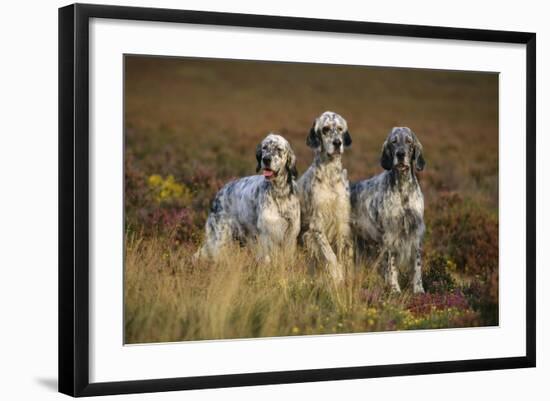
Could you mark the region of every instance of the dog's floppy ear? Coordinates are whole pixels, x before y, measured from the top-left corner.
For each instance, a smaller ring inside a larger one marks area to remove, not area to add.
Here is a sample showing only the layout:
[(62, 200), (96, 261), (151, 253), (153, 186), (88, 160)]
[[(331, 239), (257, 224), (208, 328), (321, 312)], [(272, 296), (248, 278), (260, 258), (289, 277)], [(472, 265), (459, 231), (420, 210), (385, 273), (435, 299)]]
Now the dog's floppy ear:
[(317, 120), (314, 120), (313, 124), (306, 139), (306, 144), (310, 147), (315, 149), (316, 148), (320, 146), (320, 143), (318, 135), (316, 131), (316, 126)]
[(345, 147), (349, 147), (352, 143), (352, 139), (350, 134), (348, 130), (347, 129), (345, 133), (344, 131), (343, 137), (344, 141), (344, 145)]
[(289, 144), (288, 148), (288, 152), (287, 157), (286, 166), (288, 177), (289, 183), (293, 180), (297, 179), (298, 173), (296, 166), (296, 157), (294, 152), (290, 146)]
[(424, 168), (426, 163), (424, 158), (423, 155), (423, 147), (422, 145), (414, 133), (411, 131), (414, 141), (414, 153), (413, 158), (416, 170), (421, 172)]
[(382, 153), (380, 161), (382, 167), (386, 170), (391, 170), (393, 166), (393, 156), (390, 141), (386, 140), (383, 145), (382, 149)]
[(261, 169), (262, 151), (262, 144), (261, 142), (257, 145), (256, 150), (256, 159), (257, 161), (256, 172), (259, 172)]

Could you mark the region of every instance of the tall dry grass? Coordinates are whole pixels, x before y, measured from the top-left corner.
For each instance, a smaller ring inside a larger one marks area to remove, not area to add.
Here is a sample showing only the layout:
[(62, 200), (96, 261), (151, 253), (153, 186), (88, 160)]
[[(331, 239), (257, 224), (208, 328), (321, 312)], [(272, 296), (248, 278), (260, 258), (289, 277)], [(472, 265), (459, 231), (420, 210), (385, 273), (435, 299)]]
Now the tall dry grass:
[[(429, 298), (423, 300), (424, 295), (414, 296), (410, 293), (394, 294), (385, 287), (379, 274), (372, 268), (348, 269), (344, 285), (336, 285), (324, 271), (312, 271), (301, 252), (291, 258), (287, 255), (277, 255), (269, 266), (259, 262), (248, 248), (232, 248), (217, 263), (192, 261), (191, 248), (166, 246), (166, 241), (158, 238), (145, 239), (132, 236), (127, 239), (125, 271), (125, 343), (132, 343), (281, 336), (363, 332), (390, 330), (471, 326), (480, 324), (480, 315), (469, 308), (465, 297), (460, 293), (453, 293), (452, 297)], [(429, 308), (421, 314), (416, 313), (419, 304)]]

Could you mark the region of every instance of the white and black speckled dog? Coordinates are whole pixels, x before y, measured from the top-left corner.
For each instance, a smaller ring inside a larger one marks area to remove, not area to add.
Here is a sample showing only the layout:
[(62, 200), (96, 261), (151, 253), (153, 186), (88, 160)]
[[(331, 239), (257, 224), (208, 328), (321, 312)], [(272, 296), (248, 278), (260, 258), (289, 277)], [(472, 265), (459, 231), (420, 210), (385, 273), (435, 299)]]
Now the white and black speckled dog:
[(343, 277), (343, 265), (352, 261), (353, 250), (350, 225), (350, 214), (349, 183), (347, 177), (347, 171), (343, 168), (341, 159), (345, 147), (350, 146), (352, 141), (348, 128), (346, 120), (336, 113), (327, 111), (315, 120), (306, 141), (307, 145), (314, 150), (314, 161), (305, 173), (298, 181), (298, 192), (300, 197), (301, 213), (301, 239), (304, 246), (317, 264), (328, 267), (329, 272), (336, 281), (341, 281)]
[(421, 271), (421, 245), (425, 229), (423, 218), (424, 200), (415, 171), (422, 171), (425, 165), (422, 146), (414, 133), (408, 127), (396, 127), (391, 130), (383, 146), (381, 164), (386, 171), (370, 179), (351, 184), (352, 226), (355, 238), (376, 243), (380, 252), (379, 256), (386, 258), (384, 274), (386, 282), (396, 291), (400, 291), (397, 267), (404, 266), (413, 272), (412, 283), (414, 293), (424, 292)]
[(256, 148), (257, 172), (262, 171), (262, 175), (249, 176), (227, 183), (215, 196), (206, 224), (206, 240), (196, 256), (201, 257), (216, 258), (223, 247), (232, 241), (244, 244), (256, 241), (259, 246), (259, 258), (268, 263), (274, 251), (283, 247), (286, 253), (295, 249), (300, 228), (300, 209), (295, 180), (297, 175), (295, 154), (287, 140), (280, 135), (270, 134)]

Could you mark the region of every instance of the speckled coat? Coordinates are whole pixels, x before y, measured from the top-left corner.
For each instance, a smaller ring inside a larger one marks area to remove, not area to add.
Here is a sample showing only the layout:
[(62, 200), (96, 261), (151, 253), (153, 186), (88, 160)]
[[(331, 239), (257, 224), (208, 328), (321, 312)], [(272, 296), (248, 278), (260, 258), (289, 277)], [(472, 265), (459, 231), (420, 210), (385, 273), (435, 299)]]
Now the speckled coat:
[(314, 161), (298, 182), (298, 192), (300, 197), (301, 215), (301, 239), (304, 246), (317, 265), (325, 266), (336, 281), (342, 281), (344, 274), (344, 267), (351, 262), (353, 249), (351, 240), (350, 217), (349, 184), (346, 171), (343, 167), (341, 158), (344, 147), (351, 145), (351, 137), (348, 130), (346, 121), (336, 113), (326, 112), (315, 120), (308, 137), (306, 143), (314, 149)]
[[(264, 174), (246, 177), (229, 182), (215, 196), (206, 224), (205, 242), (196, 256), (203, 257), (216, 258), (225, 245), (233, 241), (243, 245), (254, 244), (259, 246), (259, 257), (268, 263), (271, 255), (279, 249), (284, 249), (285, 253), (292, 252), (295, 248), (300, 228), (300, 208), (295, 179), (297, 174), (295, 167), (295, 156), (288, 142), (280, 135), (269, 134), (257, 148), (258, 171), (263, 170)], [(270, 171), (269, 177), (265, 171)]]
[(356, 239), (374, 243), (385, 258), (385, 278), (395, 291), (401, 291), (397, 278), (397, 267), (404, 266), (413, 272), (413, 291), (423, 292), (421, 273), (421, 246), (425, 228), (423, 217), (424, 211), (424, 198), (415, 172), (423, 169), (425, 164), (422, 154), (422, 147), (413, 132), (404, 127), (397, 127), (393, 129), (383, 147), (382, 164), (386, 171), (370, 179), (351, 184), (350, 190), (352, 231)]

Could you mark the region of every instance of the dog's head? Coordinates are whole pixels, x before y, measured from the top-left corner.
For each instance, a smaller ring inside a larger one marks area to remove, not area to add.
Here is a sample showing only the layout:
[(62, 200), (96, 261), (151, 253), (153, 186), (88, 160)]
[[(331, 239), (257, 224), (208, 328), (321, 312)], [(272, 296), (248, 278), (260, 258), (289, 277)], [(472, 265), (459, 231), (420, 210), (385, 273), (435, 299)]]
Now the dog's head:
[(413, 167), (416, 171), (422, 171), (425, 166), (425, 161), (423, 155), (423, 148), (420, 142), (412, 130), (407, 127), (394, 127), (389, 134), (382, 148), (381, 165), (385, 170), (394, 170), (400, 174), (409, 173)]
[(296, 157), (288, 141), (282, 136), (271, 133), (259, 144), (257, 145), (256, 152), (257, 165), (256, 169), (257, 173), (261, 171), (266, 180), (276, 180), (278, 177), (285, 176), (289, 182), (297, 178), (298, 173), (296, 167)]
[(338, 114), (330, 111), (326, 111), (317, 118), (315, 120), (306, 139), (306, 144), (310, 147), (321, 153), (325, 157), (331, 159), (340, 157), (344, 151), (344, 147), (350, 146), (352, 142), (351, 136), (349, 132), (346, 120)]

